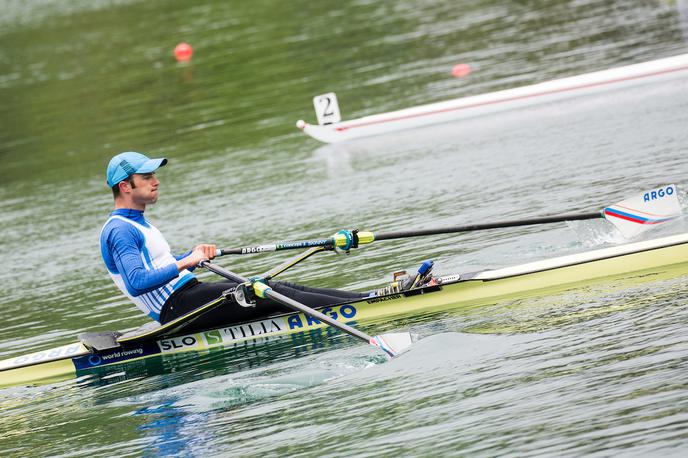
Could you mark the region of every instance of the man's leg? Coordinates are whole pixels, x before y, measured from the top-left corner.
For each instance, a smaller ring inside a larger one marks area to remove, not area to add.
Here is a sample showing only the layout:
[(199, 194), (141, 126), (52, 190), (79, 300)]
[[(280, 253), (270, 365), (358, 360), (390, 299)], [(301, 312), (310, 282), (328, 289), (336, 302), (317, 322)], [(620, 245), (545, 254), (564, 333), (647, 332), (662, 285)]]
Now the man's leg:
[(328, 305), (361, 299), (369, 297), (371, 293), (363, 293), (327, 288), (321, 288), (311, 287), (290, 282), (283, 282), (271, 281), (267, 283), (276, 291), (304, 304), (312, 307)]
[[(195, 319), (193, 323), (189, 325), (188, 331), (196, 330), (211, 329), (215, 327), (263, 318), (269, 315), (288, 312), (293, 310), (270, 299), (256, 298), (256, 307), (244, 307), (235, 302), (231, 296), (226, 299), (225, 303)], [(236, 282), (222, 281), (220, 282), (204, 283), (200, 282), (176, 292), (170, 298), (166, 304), (162, 319), (163, 324), (168, 322), (216, 299), (226, 290), (236, 286)], [(359, 293), (326, 288), (315, 288), (288, 282), (276, 282), (272, 281), (268, 283), (275, 291), (310, 307), (316, 307), (356, 300), (367, 297), (369, 293)]]
[[(204, 283), (200, 282), (176, 292), (167, 300), (162, 317), (162, 323), (164, 324), (177, 318), (220, 297), (224, 291), (236, 286), (236, 283), (227, 281)], [(230, 295), (223, 304), (195, 319), (193, 323), (189, 325), (189, 330), (209, 329), (226, 324), (236, 323), (254, 319), (270, 314), (289, 311), (290, 309), (271, 301), (263, 306), (249, 307), (244, 307), (235, 302)]]

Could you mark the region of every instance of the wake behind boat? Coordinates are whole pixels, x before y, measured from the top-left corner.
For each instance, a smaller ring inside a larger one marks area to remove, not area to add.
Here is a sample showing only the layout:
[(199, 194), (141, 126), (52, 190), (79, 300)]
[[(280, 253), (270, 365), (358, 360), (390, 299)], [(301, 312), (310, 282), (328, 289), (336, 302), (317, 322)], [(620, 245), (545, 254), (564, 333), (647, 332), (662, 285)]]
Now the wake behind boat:
[[(688, 75), (688, 53), (676, 56), (559, 79), (511, 89), (435, 103), (339, 122), (339, 110), (336, 104), (336, 98), (328, 94), (321, 97), (327, 102), (322, 108), (329, 114), (337, 114), (334, 123), (316, 125), (300, 120), (295, 124), (299, 129), (316, 140), (327, 143), (336, 143), (371, 136), (403, 131), (434, 124), (444, 123), (501, 111), (608, 90), (655, 82)], [(319, 113), (318, 118), (328, 120)]]
[[(552, 294), (565, 289), (601, 282), (626, 286), (688, 274), (688, 232), (677, 235), (601, 249), (498, 269), (437, 277), (437, 284), (403, 292), (320, 308), (321, 312), (340, 322), (364, 323), (391, 317), (448, 310), (463, 306), (476, 306), (508, 299)], [(291, 334), (308, 332), (327, 325), (303, 313), (290, 313), (267, 317), (264, 319), (211, 329), (202, 332), (165, 335), (157, 335), (150, 326), (128, 333), (99, 333), (86, 335), (78, 342), (0, 361), (0, 386), (54, 381), (85, 374), (94, 369), (154, 357), (186, 352), (196, 352)], [(101, 351), (97, 348), (99, 338), (115, 342), (113, 347)]]

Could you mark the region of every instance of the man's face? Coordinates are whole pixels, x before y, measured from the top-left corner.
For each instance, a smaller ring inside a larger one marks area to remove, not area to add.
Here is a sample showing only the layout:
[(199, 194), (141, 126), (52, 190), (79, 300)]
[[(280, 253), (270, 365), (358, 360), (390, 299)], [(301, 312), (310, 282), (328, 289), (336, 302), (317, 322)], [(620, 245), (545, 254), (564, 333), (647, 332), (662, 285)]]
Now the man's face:
[(152, 204), (156, 202), (158, 198), (158, 193), (159, 181), (153, 171), (152, 173), (140, 174), (135, 174), (131, 176), (131, 186), (132, 198), (135, 203), (144, 205), (148, 204)]

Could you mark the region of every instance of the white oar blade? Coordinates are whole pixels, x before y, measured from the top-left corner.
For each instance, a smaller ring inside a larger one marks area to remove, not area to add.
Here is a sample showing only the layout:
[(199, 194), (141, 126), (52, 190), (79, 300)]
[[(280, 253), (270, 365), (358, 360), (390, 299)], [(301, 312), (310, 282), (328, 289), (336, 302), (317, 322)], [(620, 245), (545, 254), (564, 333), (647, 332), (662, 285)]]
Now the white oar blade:
[(411, 334), (407, 332), (403, 333), (393, 333), (378, 335), (371, 338), (370, 344), (383, 350), (389, 357), (394, 357), (406, 351), (413, 343), (413, 339)]
[(604, 217), (618, 229), (625, 238), (630, 239), (659, 224), (677, 218), (682, 213), (680, 204), (678, 200), (676, 186), (672, 184), (650, 190), (644, 193), (611, 206), (604, 209)]

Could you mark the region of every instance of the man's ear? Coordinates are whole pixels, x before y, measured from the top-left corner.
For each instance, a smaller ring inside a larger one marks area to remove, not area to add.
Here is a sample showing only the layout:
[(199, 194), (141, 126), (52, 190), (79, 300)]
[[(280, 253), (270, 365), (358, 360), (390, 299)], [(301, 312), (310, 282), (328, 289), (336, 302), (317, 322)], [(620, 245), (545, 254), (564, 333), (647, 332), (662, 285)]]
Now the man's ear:
[(131, 190), (131, 186), (128, 180), (123, 180), (118, 183), (119, 188), (120, 192), (128, 192)]

